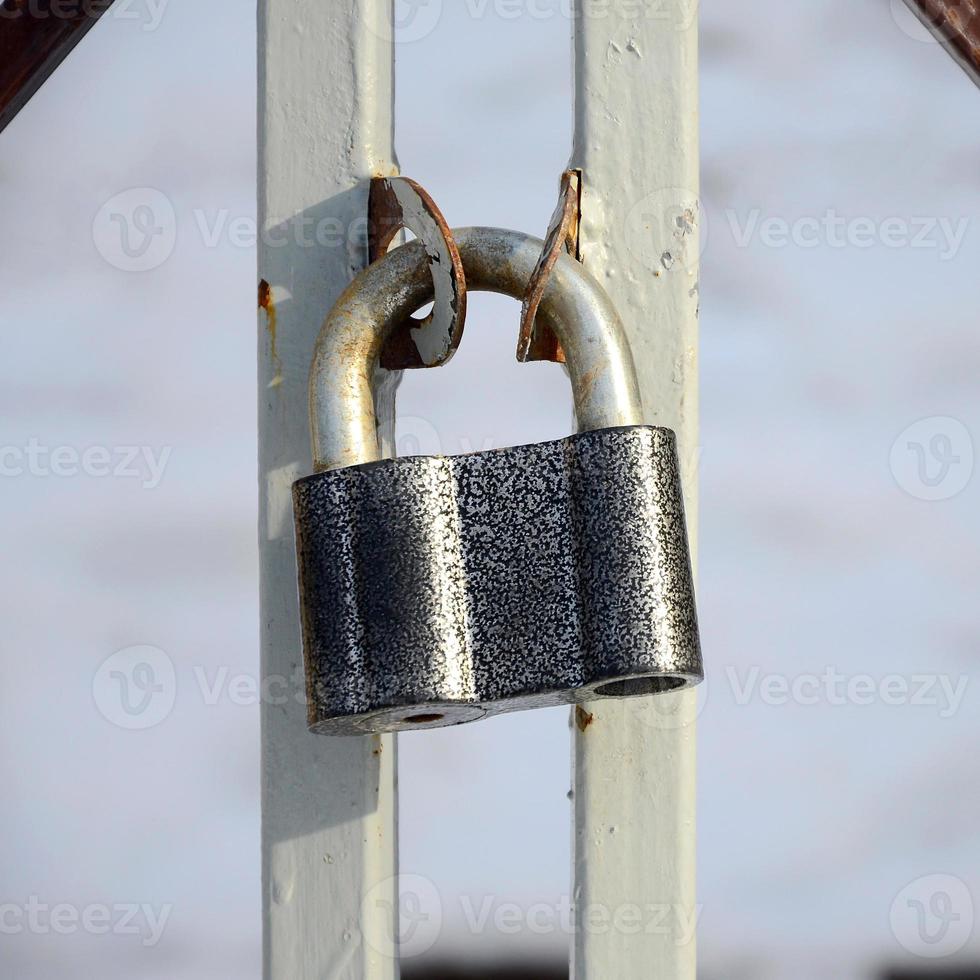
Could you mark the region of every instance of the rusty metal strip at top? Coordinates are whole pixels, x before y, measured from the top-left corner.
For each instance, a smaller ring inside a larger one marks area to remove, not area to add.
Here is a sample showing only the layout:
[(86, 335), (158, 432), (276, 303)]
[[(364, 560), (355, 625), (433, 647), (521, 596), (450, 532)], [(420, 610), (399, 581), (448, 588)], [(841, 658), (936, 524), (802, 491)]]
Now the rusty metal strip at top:
[(0, 132), (7, 126), (112, 4), (113, 0), (0, 0)]
[(963, 68), (976, 84), (980, 85), (980, 0), (905, 0), (909, 6)]
[(549, 327), (535, 324), (537, 312), (555, 264), (562, 253), (567, 253), (578, 260), (578, 237), (580, 217), (580, 172), (569, 170), (562, 174), (559, 200), (550, 222), (545, 239), (545, 246), (524, 294), (522, 305), (521, 328), (518, 345), (517, 359), (522, 362), (541, 360), (565, 363), (565, 357), (559, 340)]
[(369, 259), (372, 263), (384, 256), (398, 232), (408, 228), (425, 246), (435, 297), (432, 312), (422, 319), (410, 318), (392, 333), (382, 349), (381, 365), (389, 370), (435, 367), (447, 363), (455, 353), (462, 338), (466, 315), (466, 279), (459, 251), (448, 223), (430, 195), (420, 184), (406, 176), (372, 179), (370, 190), (368, 232)]

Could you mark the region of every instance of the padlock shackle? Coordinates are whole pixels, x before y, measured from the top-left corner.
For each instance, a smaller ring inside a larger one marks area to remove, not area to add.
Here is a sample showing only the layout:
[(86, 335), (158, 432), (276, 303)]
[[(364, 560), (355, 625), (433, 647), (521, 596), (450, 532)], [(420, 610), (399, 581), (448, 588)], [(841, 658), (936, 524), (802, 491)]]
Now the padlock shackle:
[[(313, 458), (317, 473), (382, 459), (377, 430), (375, 391), (382, 374), (377, 362), (388, 333), (434, 297), (434, 286), (424, 245), (417, 241), (399, 247), (358, 274), (330, 312), (318, 336), (311, 370), (309, 394)], [(557, 334), (565, 353), (573, 392), (578, 432), (642, 424), (642, 409), (633, 360), (621, 320), (608, 294), (580, 263), (564, 254), (557, 261), (536, 315)], [(469, 291), (493, 291), (521, 299), (544, 245), (536, 238), (514, 231), (477, 227), (454, 231)]]

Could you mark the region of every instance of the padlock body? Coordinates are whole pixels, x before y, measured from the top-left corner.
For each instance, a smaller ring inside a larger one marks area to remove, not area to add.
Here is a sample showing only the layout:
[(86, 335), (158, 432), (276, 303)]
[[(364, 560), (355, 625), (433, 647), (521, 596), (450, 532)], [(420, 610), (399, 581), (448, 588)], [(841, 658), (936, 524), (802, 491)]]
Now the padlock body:
[(660, 427), (634, 426), (588, 432), (557, 441), (453, 457), (406, 457), (326, 472), (297, 481), (293, 489), (304, 647), (311, 730), (324, 734), (347, 735), (445, 726), (513, 710), (667, 691), (697, 683), (704, 677), (674, 432)]

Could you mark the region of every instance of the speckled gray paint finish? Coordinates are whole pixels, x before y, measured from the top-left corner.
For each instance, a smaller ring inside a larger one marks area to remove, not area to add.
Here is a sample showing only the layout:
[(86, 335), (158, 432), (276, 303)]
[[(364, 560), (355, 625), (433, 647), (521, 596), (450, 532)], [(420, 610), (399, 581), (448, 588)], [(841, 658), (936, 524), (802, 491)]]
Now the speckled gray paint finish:
[(674, 433), (668, 429), (640, 426), (588, 432), (553, 442), (453, 457), (409, 457), (327, 472), (300, 480), (293, 486), (311, 729), (328, 735), (439, 727), (506, 711), (595, 699), (607, 683), (626, 682), (624, 694), (649, 694), (698, 682), (703, 675)]

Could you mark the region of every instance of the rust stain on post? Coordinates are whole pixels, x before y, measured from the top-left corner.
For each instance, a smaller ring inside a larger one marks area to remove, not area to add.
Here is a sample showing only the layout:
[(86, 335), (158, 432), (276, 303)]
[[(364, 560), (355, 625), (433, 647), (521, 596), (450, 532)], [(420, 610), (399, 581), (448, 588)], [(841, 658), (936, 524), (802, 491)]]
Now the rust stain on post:
[(575, 713), (576, 725), (580, 733), (584, 734), (587, 729), (594, 722), (594, 714), (588, 712), (580, 705), (576, 705)]
[(0, 0), (0, 132), (8, 125), (112, 4), (113, 0)]
[(275, 387), (282, 383), (282, 368), (277, 347), (277, 313), (270, 284), (263, 278), (259, 283), (258, 294), (258, 307), (266, 312), (266, 324), (270, 339), (270, 352), (276, 371), (275, 376), (270, 383), (269, 387)]

